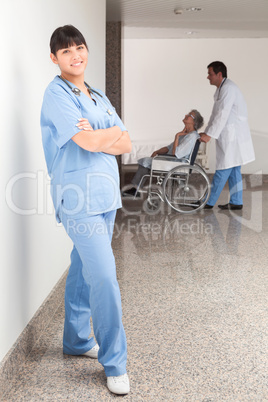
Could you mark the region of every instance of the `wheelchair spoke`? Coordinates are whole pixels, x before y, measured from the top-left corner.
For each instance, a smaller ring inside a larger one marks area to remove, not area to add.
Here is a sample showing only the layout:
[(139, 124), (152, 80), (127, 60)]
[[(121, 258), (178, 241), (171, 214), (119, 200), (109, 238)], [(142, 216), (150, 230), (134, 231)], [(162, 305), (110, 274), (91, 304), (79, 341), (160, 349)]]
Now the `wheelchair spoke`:
[(165, 178), (163, 186), (164, 188), (164, 196), (167, 203), (176, 211), (184, 213), (192, 213), (202, 208), (208, 200), (210, 193), (210, 186), (208, 178), (204, 171), (197, 166), (185, 165), (181, 165), (168, 172)]

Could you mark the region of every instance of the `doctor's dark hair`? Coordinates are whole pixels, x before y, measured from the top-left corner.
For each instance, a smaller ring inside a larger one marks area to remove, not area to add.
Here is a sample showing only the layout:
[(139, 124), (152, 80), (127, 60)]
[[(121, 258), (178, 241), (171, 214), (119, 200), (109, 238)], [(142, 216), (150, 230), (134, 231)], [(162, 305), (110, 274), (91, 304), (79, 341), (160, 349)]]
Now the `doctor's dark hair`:
[(212, 67), (213, 70), (215, 74), (218, 74), (220, 72), (222, 73), (222, 77), (224, 78), (226, 77), (227, 79), (227, 68), (223, 62), (217, 61), (215, 61), (211, 63), (206, 67), (208, 68)]
[(66, 25), (56, 29), (53, 33), (50, 40), (50, 49), (52, 54), (56, 55), (57, 51), (61, 49), (67, 48), (74, 45), (78, 46), (82, 44), (84, 44), (88, 50), (88, 47), (84, 37), (82, 34), (78, 29), (71, 25)]
[(196, 110), (194, 109), (189, 113), (194, 113), (194, 127), (196, 131), (203, 126), (204, 120), (200, 113)]

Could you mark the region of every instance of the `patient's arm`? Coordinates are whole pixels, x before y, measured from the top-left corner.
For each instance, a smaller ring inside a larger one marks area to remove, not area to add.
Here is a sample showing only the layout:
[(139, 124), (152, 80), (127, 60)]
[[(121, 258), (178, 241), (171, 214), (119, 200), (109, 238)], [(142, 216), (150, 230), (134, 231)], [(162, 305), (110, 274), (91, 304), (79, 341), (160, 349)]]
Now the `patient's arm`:
[(177, 133), (175, 136), (174, 143), (173, 141), (172, 155), (175, 155), (176, 153), (176, 148), (177, 148), (179, 144), (179, 140), (180, 136), (183, 136), (187, 133), (184, 130), (182, 131)]
[(153, 152), (151, 156), (152, 157), (156, 157), (154, 156), (166, 154), (168, 153), (168, 147), (165, 146), (165, 147), (160, 148), (160, 149)]
[(185, 136), (187, 133), (186, 127), (184, 127), (184, 129), (180, 132), (176, 133), (175, 138), (173, 143), (172, 154), (172, 155), (176, 155), (176, 148), (177, 148), (179, 144), (179, 140), (180, 136)]

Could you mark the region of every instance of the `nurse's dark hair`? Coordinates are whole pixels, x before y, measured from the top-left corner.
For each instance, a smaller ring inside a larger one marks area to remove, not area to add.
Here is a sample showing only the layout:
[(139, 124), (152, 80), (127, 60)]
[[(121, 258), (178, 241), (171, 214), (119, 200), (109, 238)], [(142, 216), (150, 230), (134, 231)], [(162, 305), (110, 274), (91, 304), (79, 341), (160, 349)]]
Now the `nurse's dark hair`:
[(215, 61), (211, 63), (206, 67), (208, 68), (212, 67), (213, 70), (215, 74), (218, 74), (220, 72), (222, 73), (222, 77), (224, 78), (226, 77), (227, 79), (227, 68), (223, 62), (219, 61)]
[(190, 114), (194, 113), (194, 127), (196, 131), (203, 126), (204, 122), (204, 120), (200, 113), (197, 110), (193, 109)]
[(78, 46), (82, 44), (84, 44), (88, 50), (88, 47), (85, 39), (81, 32), (78, 29), (71, 25), (64, 25), (64, 26), (57, 28), (53, 33), (50, 40), (50, 49), (52, 54), (56, 55), (57, 51), (61, 49), (67, 48), (74, 45)]

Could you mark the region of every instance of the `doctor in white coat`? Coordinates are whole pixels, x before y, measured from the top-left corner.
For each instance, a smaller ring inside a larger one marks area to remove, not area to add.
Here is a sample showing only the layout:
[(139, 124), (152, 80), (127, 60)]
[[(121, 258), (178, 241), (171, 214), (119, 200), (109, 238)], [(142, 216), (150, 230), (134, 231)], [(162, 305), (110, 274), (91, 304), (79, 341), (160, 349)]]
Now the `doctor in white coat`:
[(228, 179), (230, 195), (229, 203), (224, 205), (217, 205), (222, 209), (243, 209), (243, 190), (241, 170), (241, 165), (254, 161), (255, 157), (248, 121), (246, 104), (242, 94), (237, 85), (227, 78), (227, 69), (223, 62), (216, 61), (208, 64), (208, 79), (211, 85), (215, 85), (217, 89), (214, 96), (214, 104), (211, 116), (204, 132), (200, 134), (202, 142), (207, 142), (213, 137), (216, 141), (216, 171), (213, 178), (210, 198), (205, 206), (205, 209), (211, 209), (217, 201)]

